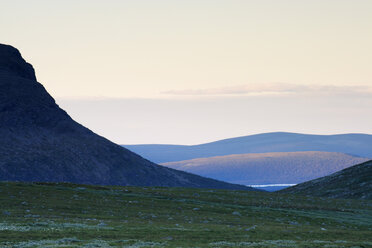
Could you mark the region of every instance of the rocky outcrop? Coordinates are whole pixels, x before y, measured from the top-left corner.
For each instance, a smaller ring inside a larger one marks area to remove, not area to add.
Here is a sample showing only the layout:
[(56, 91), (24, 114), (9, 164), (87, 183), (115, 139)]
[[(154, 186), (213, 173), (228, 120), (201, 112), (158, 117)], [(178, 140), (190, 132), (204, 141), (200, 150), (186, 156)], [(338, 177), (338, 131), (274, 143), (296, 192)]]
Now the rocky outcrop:
[(3, 71), (7, 71), (15, 76), (16, 76), (36, 81), (35, 71), (34, 70), (31, 64), (27, 63), (22, 57), (19, 51), (13, 47), (12, 46), (0, 44), (0, 70)]

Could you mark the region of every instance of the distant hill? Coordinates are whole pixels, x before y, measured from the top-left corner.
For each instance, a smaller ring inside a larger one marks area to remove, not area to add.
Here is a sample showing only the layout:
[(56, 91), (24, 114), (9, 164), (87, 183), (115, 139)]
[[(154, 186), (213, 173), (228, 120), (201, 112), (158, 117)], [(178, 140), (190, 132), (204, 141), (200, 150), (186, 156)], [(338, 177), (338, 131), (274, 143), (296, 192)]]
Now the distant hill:
[(328, 176), (320, 178), (310, 181), (279, 191), (285, 193), (290, 193), (324, 197), (339, 198), (344, 198), (367, 199), (372, 200), (372, 160), (364, 163), (353, 166), (340, 171)]
[(203, 158), (174, 162), (163, 163), (163, 165), (174, 169), (181, 170), (200, 175), (228, 182), (249, 185), (276, 184), (295, 184), (322, 177), (343, 169), (369, 160), (366, 158), (356, 157), (342, 153), (328, 152), (312, 152), (290, 152), (268, 153), (240, 154)]
[(177, 145), (123, 145), (128, 149), (139, 154), (144, 157), (152, 161), (159, 163), (169, 162), (217, 156), (221, 156), (235, 154), (256, 153), (279, 152), (314, 151), (339, 152), (362, 157), (372, 157), (372, 135), (364, 134), (350, 134), (328, 135), (315, 135), (277, 132), (275, 133), (267, 133), (227, 139), (205, 144), (189, 146)]
[(106, 139), (97, 135), (88, 129), (72, 120), (70, 116), (58, 106), (42, 85), (37, 82), (33, 67), (24, 60), (18, 50), (10, 46), (0, 44), (0, 181), (29, 181), (68, 182), (90, 184), (115, 185), (164, 186), (239, 189), (249, 189), (243, 186), (230, 184), (167, 168), (157, 165), (122, 147), (113, 143)]

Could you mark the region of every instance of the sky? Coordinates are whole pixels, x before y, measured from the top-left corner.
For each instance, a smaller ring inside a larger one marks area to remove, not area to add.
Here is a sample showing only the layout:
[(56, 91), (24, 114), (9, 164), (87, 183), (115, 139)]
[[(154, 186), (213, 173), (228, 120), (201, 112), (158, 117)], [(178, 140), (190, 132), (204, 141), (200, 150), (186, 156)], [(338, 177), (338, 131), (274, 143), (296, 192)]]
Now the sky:
[(33, 64), (39, 81), (65, 110), (76, 120), (101, 135), (121, 144), (159, 143), (166, 144), (197, 144), (232, 137), (265, 132), (281, 131), (324, 134), (347, 133), (372, 133), (372, 1), (366, 0), (162, 0), (54, 0), (2, 0), (0, 11), (0, 42), (17, 47), (27, 61)]

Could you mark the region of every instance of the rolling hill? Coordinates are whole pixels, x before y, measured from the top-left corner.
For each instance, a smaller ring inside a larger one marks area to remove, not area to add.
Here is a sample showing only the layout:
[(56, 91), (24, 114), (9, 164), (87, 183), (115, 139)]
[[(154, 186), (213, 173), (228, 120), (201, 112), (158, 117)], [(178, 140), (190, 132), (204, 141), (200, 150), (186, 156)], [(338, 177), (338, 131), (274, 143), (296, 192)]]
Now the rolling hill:
[(330, 152), (279, 152), (277, 153), (267, 153), (239, 154), (196, 159), (174, 162), (163, 163), (162, 165), (175, 169), (229, 182), (247, 185), (278, 184), (296, 184), (327, 175), (370, 159), (362, 158), (340, 153)]
[(366, 199), (372, 200), (372, 160), (364, 163), (353, 166), (337, 172), (328, 176), (316, 179), (311, 181), (305, 182), (289, 188), (285, 189), (279, 192), (294, 194), (300, 194), (304, 195), (325, 197), (336, 198), (343, 198)]
[(128, 149), (154, 162), (161, 163), (217, 156), (221, 156), (235, 154), (256, 153), (279, 152), (314, 151), (339, 152), (362, 157), (372, 157), (372, 135), (366, 134), (350, 134), (328, 135), (315, 135), (291, 133), (279, 132), (267, 133), (227, 139), (209, 143), (189, 146), (179, 145), (123, 145)]
[(128, 150), (101, 137), (76, 122), (63, 110), (59, 107), (41, 84), (37, 82), (33, 67), (24, 60), (18, 50), (10, 46), (0, 44), (0, 181), (28, 181), (69, 182), (89, 184), (114, 185), (169, 186), (238, 189), (249, 189), (243, 186), (230, 184), (163, 167), (153, 163)]

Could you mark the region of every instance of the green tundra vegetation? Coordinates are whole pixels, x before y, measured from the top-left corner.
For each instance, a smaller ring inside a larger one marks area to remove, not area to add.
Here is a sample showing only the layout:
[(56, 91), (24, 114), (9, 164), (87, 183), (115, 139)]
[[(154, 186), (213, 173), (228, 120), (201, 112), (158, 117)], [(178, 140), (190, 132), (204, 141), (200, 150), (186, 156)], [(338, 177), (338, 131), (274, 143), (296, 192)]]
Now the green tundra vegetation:
[(0, 187), (0, 247), (160, 247), (355, 247), (372, 247), (372, 200), (334, 199), (266, 192), (180, 188), (110, 186), (95, 186), (60, 183), (31, 183), (1, 182)]
[(320, 197), (343, 198), (366, 199), (372, 200), (372, 160), (361, 164), (355, 165), (324, 177), (319, 178), (282, 190), (282, 192), (294, 194), (311, 195)]

